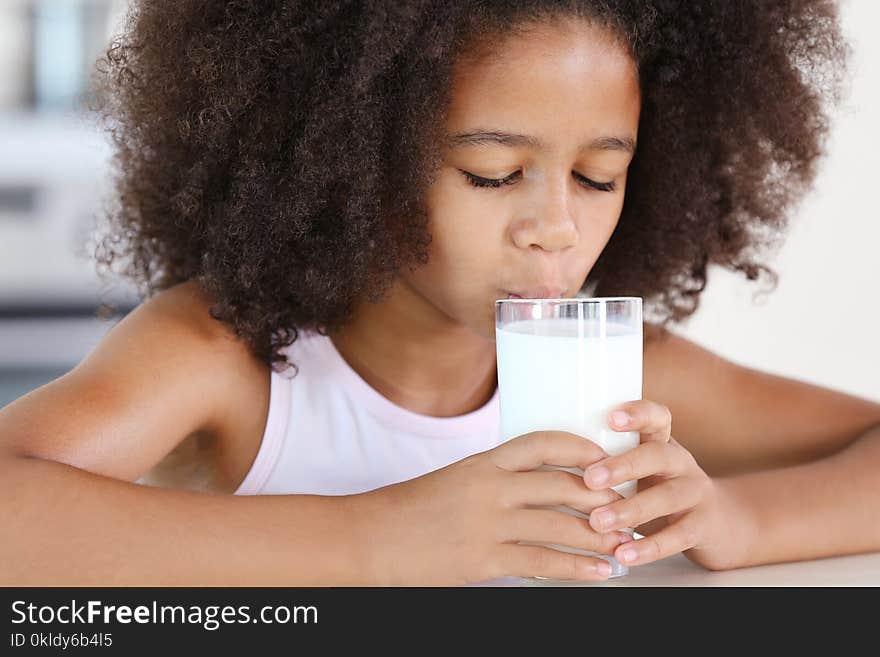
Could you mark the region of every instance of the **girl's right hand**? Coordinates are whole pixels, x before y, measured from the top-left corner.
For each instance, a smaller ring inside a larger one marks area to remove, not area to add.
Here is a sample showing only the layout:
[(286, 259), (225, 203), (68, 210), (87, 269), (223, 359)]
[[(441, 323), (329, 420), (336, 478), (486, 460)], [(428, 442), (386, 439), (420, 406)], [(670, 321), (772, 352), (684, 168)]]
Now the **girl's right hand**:
[(611, 572), (606, 560), (518, 542), (551, 543), (610, 555), (619, 544), (632, 539), (626, 532), (596, 533), (585, 519), (557, 510), (533, 507), (566, 506), (588, 515), (593, 509), (620, 499), (620, 495), (611, 489), (589, 490), (581, 476), (562, 470), (534, 470), (544, 465), (585, 469), (608, 455), (593, 442), (570, 432), (540, 431), (526, 434), (422, 476), (351, 497), (353, 520), (364, 541), (366, 578), (379, 586), (434, 585), (462, 585), (504, 576), (543, 577), (553, 579), (604, 580)]

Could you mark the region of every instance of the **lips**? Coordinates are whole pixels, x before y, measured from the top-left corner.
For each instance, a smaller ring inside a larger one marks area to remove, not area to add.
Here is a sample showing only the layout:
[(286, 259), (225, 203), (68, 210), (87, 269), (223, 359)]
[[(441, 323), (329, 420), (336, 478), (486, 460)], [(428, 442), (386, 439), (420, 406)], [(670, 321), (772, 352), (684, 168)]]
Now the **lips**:
[(557, 285), (544, 285), (532, 288), (519, 290), (516, 292), (506, 291), (507, 299), (543, 299), (564, 298), (565, 289)]

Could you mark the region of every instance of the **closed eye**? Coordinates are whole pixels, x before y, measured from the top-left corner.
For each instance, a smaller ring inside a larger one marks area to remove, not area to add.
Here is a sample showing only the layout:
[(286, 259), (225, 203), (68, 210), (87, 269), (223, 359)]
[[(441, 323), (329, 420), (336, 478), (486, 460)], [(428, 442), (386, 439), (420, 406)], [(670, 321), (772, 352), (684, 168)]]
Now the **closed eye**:
[(475, 187), (499, 187), (503, 185), (509, 185), (514, 183), (521, 173), (517, 171), (501, 179), (496, 179), (480, 177), (466, 171), (460, 170), (468, 182)]
[(605, 192), (611, 192), (615, 190), (615, 184), (613, 180), (606, 183), (594, 181), (575, 172), (573, 172), (573, 176), (584, 186)]
[[(517, 171), (503, 178), (497, 179), (481, 177), (463, 170), (459, 170), (463, 175), (469, 184), (476, 187), (483, 188), (496, 188), (501, 186), (514, 184), (521, 176), (521, 172)], [(572, 174), (579, 183), (583, 186), (605, 192), (610, 192), (615, 190), (615, 183), (612, 181), (606, 183), (594, 181), (573, 171)]]

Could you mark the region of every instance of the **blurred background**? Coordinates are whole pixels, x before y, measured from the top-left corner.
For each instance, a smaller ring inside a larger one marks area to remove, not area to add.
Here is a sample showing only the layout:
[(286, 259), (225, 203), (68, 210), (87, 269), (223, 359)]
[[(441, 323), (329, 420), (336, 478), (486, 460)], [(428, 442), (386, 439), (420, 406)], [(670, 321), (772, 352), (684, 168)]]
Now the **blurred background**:
[(134, 289), (120, 283), (109, 289), (99, 280), (87, 250), (87, 242), (108, 190), (109, 145), (92, 119), (84, 119), (80, 108), (89, 103), (88, 79), (95, 62), (123, 18), (128, 4), (123, 0), (0, 0), (0, 406), (62, 374), (82, 359), (112, 325), (114, 318), (96, 319), (99, 296), (119, 304), (119, 318), (136, 304)]
[[(0, 407), (70, 370), (137, 301), (134, 287), (119, 280), (109, 286), (98, 278), (87, 245), (109, 192), (109, 145), (93, 120), (84, 118), (79, 108), (88, 101), (88, 78), (95, 61), (121, 23), (128, 5), (127, 0), (0, 0)], [(845, 30), (854, 48), (849, 90), (835, 116), (835, 127), (816, 187), (794, 215), (790, 235), (782, 249), (769, 262), (781, 276), (778, 289), (767, 297), (752, 298), (760, 286), (717, 268), (712, 271), (698, 314), (673, 330), (739, 363), (880, 401), (880, 294), (877, 290), (880, 279), (880, 213), (877, 208), (875, 175), (880, 169), (880, 74), (880, 42), (872, 32), (880, 22), (880, 3), (870, 0), (848, 0), (841, 4)], [(120, 313), (102, 320), (94, 317), (101, 299), (113, 301)]]

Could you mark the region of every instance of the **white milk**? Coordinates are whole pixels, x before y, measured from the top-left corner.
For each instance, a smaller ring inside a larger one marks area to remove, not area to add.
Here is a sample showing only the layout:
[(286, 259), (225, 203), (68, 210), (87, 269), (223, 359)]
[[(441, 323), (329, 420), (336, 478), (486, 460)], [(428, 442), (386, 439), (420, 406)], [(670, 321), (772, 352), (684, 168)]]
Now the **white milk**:
[[(496, 331), (496, 341), (501, 417), (501, 435), (503, 441), (537, 430), (557, 430), (570, 432), (592, 440), (610, 455), (617, 455), (639, 445), (639, 432), (615, 432), (607, 425), (607, 416), (612, 408), (623, 402), (642, 398), (642, 333), (640, 324), (637, 329), (609, 322), (603, 324), (594, 319), (581, 320), (580, 332), (577, 318), (544, 319), (512, 321)], [(636, 482), (631, 481), (613, 487), (626, 498), (636, 493)], [(552, 507), (583, 518), (589, 517), (566, 507)], [(591, 553), (553, 544), (556, 549), (583, 554)], [(564, 468), (582, 476), (580, 468)]]

